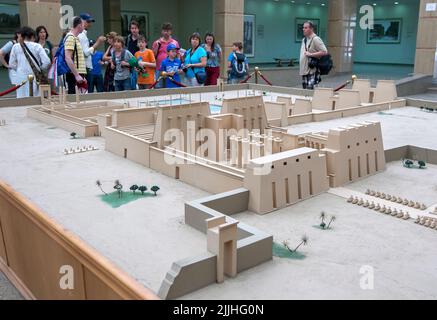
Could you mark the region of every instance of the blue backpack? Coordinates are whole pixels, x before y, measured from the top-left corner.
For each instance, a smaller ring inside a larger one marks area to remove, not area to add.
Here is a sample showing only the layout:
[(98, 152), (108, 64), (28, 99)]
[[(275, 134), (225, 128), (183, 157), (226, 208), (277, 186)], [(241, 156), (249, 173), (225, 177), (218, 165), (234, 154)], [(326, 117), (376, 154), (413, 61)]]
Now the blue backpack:
[[(61, 41), (58, 48), (53, 61), (53, 66), (54, 66), (56, 70), (54, 71), (57, 76), (60, 76), (71, 72), (71, 71), (65, 60), (65, 43), (68, 37), (73, 35), (68, 35), (62, 40)], [(77, 65), (77, 69), (79, 66), (79, 60), (77, 46), (76, 41), (73, 53), (73, 58)]]

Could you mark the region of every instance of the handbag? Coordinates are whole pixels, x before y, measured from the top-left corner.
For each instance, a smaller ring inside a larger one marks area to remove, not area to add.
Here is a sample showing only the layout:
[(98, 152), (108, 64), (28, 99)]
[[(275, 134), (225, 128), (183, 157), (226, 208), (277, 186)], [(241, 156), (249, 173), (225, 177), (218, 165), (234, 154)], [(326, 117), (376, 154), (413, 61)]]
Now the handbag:
[[(205, 70), (201, 71), (201, 70), (196, 73), (193, 67), (191, 67), (192, 70), (198, 83), (200, 84), (204, 84), (206, 81), (207, 75)], [(187, 53), (190, 55), (190, 60), (191, 62), (191, 58), (192, 54), (198, 49), (196, 48), (192, 53), (190, 48)]]
[[(206, 81), (207, 75), (205, 71), (198, 71), (195, 75), (196, 79), (199, 84), (204, 84)], [(193, 71), (194, 73), (194, 68)]]
[[(49, 84), (49, 80), (47, 74), (41, 69), (41, 65), (40, 63), (29, 49), (25, 43), (20, 43), (21, 46), (23, 50), (25, 56), (30, 65), (35, 77), (38, 84)], [(39, 66), (37, 68), (34, 62)]]

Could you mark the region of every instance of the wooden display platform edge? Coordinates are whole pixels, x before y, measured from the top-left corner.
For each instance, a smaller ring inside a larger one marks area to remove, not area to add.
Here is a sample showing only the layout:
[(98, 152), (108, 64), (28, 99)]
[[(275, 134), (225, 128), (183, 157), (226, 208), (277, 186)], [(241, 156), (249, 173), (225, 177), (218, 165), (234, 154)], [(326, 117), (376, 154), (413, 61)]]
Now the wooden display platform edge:
[[(2, 181), (0, 181), (0, 197), (8, 202), (20, 213), (24, 215), (37, 227), (66, 251), (75, 258), (87, 269), (112, 290), (123, 299), (132, 300), (153, 300), (160, 299), (151, 290), (143, 286), (133, 279), (128, 274), (117, 267), (98, 252), (85, 243), (77, 236), (71, 232), (65, 229), (59, 224), (49, 217), (32, 203), (17, 192), (10, 186)], [(39, 298), (34, 296), (31, 289), (27, 287), (9, 266), (7, 262), (0, 258), (0, 269), (16, 287), (25, 299), (34, 299)], [(5, 227), (0, 223), (0, 228)]]

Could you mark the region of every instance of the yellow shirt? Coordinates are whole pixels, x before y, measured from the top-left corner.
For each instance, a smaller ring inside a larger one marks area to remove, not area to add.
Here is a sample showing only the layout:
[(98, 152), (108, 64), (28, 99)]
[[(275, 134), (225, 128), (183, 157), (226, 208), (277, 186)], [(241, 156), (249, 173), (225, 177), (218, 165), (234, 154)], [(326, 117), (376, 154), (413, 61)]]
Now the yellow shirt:
[[(87, 73), (85, 60), (83, 51), (80, 42), (79, 38), (74, 36), (72, 33), (68, 33), (65, 38), (65, 50), (69, 50), (73, 51), (72, 59), (80, 75), (81, 74), (85, 74)], [(76, 45), (77, 55), (74, 51)], [(78, 62), (77, 63), (76, 58), (78, 58)]]

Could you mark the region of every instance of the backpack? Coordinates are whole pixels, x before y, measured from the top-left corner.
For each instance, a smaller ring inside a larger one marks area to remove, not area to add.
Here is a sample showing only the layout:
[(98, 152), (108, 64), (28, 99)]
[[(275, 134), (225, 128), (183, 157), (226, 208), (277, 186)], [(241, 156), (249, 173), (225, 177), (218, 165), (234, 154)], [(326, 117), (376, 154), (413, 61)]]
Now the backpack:
[[(125, 48), (123, 48), (122, 51), (121, 56), (120, 54), (121, 61), (125, 61), (127, 49)], [(112, 60), (115, 66), (116, 66), (115, 61), (116, 63), (116, 58), (115, 51), (113, 51), (111, 55)]]
[[(322, 75), (328, 75), (331, 70), (333, 67), (333, 62), (332, 58), (330, 54), (326, 54), (328, 55), (322, 56), (320, 59), (316, 58), (310, 57), (308, 61), (308, 64), (311, 69), (316, 68), (317, 68), (321, 76)], [(311, 41), (308, 47), (307, 46), (307, 38), (304, 38), (305, 48), (306, 51), (308, 51), (312, 44), (314, 37)]]
[[(71, 72), (71, 71), (66, 62), (65, 57), (65, 43), (69, 36), (73, 36), (74, 35), (69, 35), (60, 41), (59, 48), (58, 48), (54, 58), (52, 67), (49, 73), (52, 77), (54, 75), (59, 76), (64, 75)], [(73, 61), (75, 61), (77, 66), (78, 69), (79, 67), (79, 60), (77, 46), (76, 40), (73, 52)]]
[(240, 78), (244, 77), (247, 73), (247, 70), (245, 61), (246, 57), (244, 54), (240, 53), (233, 53), (234, 58), (231, 65), (232, 69), (231, 72), (235, 77)]
[(331, 70), (333, 67), (333, 62), (332, 58), (330, 54), (323, 56), (319, 59), (318, 64), (318, 68), (321, 76), (322, 75), (328, 75)]

